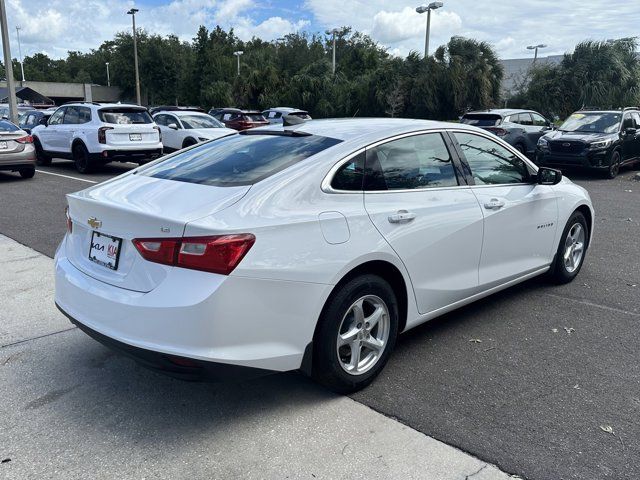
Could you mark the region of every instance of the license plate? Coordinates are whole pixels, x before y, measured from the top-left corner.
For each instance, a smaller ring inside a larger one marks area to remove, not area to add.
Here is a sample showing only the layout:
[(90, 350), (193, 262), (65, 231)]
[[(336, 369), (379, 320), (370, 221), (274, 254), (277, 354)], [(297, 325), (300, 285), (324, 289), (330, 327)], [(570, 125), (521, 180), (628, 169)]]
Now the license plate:
[(8, 147), (7, 142), (5, 141), (0, 141), (0, 149), (7, 149)]
[(138, 133), (130, 133), (129, 136), (130, 141), (142, 141), (142, 134)]
[(120, 252), (122, 243), (122, 239), (99, 233), (100, 232), (92, 232), (92, 236), (89, 254), (89, 260), (112, 270), (117, 270)]

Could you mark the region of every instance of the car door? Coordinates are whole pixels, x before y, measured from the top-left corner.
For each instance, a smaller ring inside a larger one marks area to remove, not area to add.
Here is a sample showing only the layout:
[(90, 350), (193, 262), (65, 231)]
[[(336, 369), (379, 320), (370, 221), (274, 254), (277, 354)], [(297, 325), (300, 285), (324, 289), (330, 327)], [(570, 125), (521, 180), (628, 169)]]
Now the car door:
[(484, 216), (483, 246), (479, 269), (479, 282), (482, 289), (491, 288), (550, 265), (557, 247), (554, 243), (558, 222), (557, 196), (554, 187), (535, 183), (534, 169), (514, 152), (487, 136), (472, 132), (455, 131), (453, 135), (459, 152), (471, 175), (472, 191), (476, 196)]
[(636, 112), (632, 112), (631, 115), (636, 129), (636, 133), (634, 136), (634, 140), (632, 148), (632, 156), (629, 158), (633, 158), (637, 159), (640, 158), (640, 113)]
[(169, 115), (165, 114), (160, 114), (153, 118), (160, 129), (162, 137), (162, 141), (164, 148), (175, 150), (181, 148), (181, 142), (179, 142), (177, 137), (178, 135), (178, 131), (168, 127), (169, 124), (177, 123), (173, 117)]
[(622, 162), (628, 162), (637, 156), (638, 152), (637, 146), (639, 134), (637, 127), (631, 112), (626, 112), (623, 117), (621, 129), (622, 147)]
[(461, 173), (448, 136), (441, 132), (411, 134), (373, 145), (366, 150), (364, 191), (365, 207), (374, 225), (406, 266), (416, 296), (418, 311), (423, 314), (435, 311), (474, 294), (478, 286), (478, 265), (481, 253), (483, 215), (476, 199)]
[(57, 135), (55, 136), (54, 143), (55, 150), (58, 151), (70, 153), (71, 151), (71, 145), (74, 133), (75, 130), (80, 122), (80, 114), (79, 107), (75, 106), (70, 106), (66, 108), (62, 123), (57, 128)]
[(58, 139), (59, 130), (61, 126), (67, 107), (61, 107), (54, 112), (49, 119), (47, 125), (38, 130), (38, 138), (44, 150), (49, 151), (60, 151), (60, 142)]

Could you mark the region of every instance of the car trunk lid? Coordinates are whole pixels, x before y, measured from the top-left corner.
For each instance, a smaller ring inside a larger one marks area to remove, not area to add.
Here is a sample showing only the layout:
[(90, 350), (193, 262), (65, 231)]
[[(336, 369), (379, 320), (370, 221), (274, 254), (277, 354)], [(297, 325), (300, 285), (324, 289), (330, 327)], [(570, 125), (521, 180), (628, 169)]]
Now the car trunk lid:
[[(70, 262), (77, 268), (93, 278), (118, 287), (141, 292), (151, 291), (163, 280), (172, 267), (149, 262), (143, 259), (131, 241), (137, 238), (166, 238), (181, 237), (188, 222), (213, 214), (235, 203), (246, 194), (251, 186), (227, 187), (218, 187), (174, 181), (131, 174), (77, 193), (67, 195), (70, 217), (73, 223), (72, 232), (67, 236), (66, 254)], [(110, 267), (90, 259), (90, 250), (95, 258), (95, 250), (91, 249), (92, 243), (96, 244), (105, 238), (121, 239), (118, 253)]]

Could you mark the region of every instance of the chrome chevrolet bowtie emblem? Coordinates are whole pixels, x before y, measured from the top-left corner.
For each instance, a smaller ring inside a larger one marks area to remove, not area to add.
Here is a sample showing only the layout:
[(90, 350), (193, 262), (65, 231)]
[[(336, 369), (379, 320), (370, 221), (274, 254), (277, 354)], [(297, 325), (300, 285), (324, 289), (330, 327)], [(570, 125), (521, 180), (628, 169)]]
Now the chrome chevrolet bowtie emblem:
[(101, 221), (94, 217), (90, 217), (87, 222), (89, 226), (90, 226), (95, 229), (100, 228), (102, 225), (102, 221)]

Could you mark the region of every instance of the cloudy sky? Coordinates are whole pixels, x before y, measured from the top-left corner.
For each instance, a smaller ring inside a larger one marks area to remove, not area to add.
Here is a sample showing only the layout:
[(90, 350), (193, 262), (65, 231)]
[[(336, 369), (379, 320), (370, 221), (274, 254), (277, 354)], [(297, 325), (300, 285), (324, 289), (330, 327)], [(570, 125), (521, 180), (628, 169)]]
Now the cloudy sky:
[[(426, 16), (415, 13), (419, 0), (92, 0), (6, 0), (13, 55), (18, 56), (15, 26), (20, 25), (23, 55), (43, 52), (53, 57), (64, 57), (68, 50), (90, 50), (120, 31), (130, 28), (130, 17), (124, 13), (134, 5), (141, 10), (136, 18), (139, 26), (151, 33), (175, 34), (186, 41), (193, 37), (199, 25), (233, 27), (240, 38), (248, 40), (254, 35), (270, 41), (294, 31), (322, 32), (329, 28), (347, 25), (368, 34), (395, 54), (405, 55), (412, 50), (423, 51)], [(518, 0), (444, 0), (445, 6), (432, 16), (432, 46), (447, 42), (452, 35), (461, 35), (488, 41), (493, 44), (502, 58), (521, 58), (532, 54), (525, 49), (526, 45), (542, 43), (549, 45), (542, 55), (563, 53), (585, 38), (604, 39), (637, 35), (640, 22), (640, 2), (628, 1), (614, 3), (604, 0)]]

